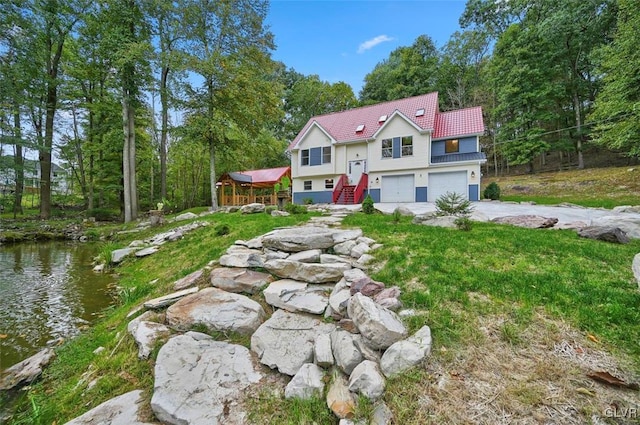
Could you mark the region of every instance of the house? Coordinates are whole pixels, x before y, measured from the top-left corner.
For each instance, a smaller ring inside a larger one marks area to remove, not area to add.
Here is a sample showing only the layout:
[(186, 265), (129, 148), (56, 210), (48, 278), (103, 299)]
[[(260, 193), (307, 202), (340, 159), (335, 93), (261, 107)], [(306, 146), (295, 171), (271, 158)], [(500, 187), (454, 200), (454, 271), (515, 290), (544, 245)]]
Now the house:
[(473, 201), (479, 200), (480, 166), (487, 161), (485, 154), (480, 151), (479, 138), (484, 132), (484, 127), (481, 107), (476, 107), (446, 112), (438, 111), (438, 92), (412, 97), (330, 114), (312, 117), (290, 144), (293, 201), (298, 204), (309, 198), (316, 203), (360, 203), (366, 194), (370, 194), (375, 202), (433, 202), (445, 192), (456, 192)]
[[(51, 186), (52, 194), (57, 195), (67, 195), (71, 193), (72, 189), (72, 177), (71, 172), (55, 163), (52, 163), (51, 172)], [(15, 160), (13, 156), (6, 155), (0, 157), (0, 191), (4, 194), (13, 193), (15, 190), (15, 177), (14, 162)], [(23, 159), (24, 182), (23, 193), (36, 192), (40, 189), (40, 167), (38, 161), (30, 159)]]
[(238, 206), (256, 202), (268, 205), (277, 205), (277, 199), (274, 186), (285, 178), (290, 181), (291, 177), (291, 171), (290, 167), (275, 168), (234, 172), (225, 173), (218, 179), (217, 186), (219, 191), (218, 196), (220, 206)]

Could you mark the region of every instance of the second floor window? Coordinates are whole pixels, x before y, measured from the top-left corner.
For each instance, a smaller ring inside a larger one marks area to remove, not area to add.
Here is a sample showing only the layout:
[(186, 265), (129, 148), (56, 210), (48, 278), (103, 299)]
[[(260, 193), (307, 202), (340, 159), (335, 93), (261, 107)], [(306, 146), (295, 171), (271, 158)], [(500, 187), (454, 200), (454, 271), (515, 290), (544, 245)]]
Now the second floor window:
[(309, 149), (303, 149), (305, 150), (301, 150), (301, 164), (302, 166), (309, 165), (310, 161), (310, 158)]
[(322, 150), (322, 164), (331, 163), (331, 148), (330, 146), (328, 147), (323, 147)]
[(413, 149), (412, 136), (405, 136), (407, 137), (402, 137), (401, 144), (401, 155), (402, 157), (407, 156), (412, 156), (413, 154)]
[(392, 158), (393, 156), (393, 140), (391, 139), (383, 139), (382, 142), (382, 158)]
[(402, 137), (396, 137), (382, 140), (382, 158), (399, 158), (413, 155), (413, 140), (412, 136), (406, 136)]
[(459, 141), (456, 139), (452, 140), (446, 140), (445, 143), (445, 154), (454, 153), (458, 153), (459, 151)]

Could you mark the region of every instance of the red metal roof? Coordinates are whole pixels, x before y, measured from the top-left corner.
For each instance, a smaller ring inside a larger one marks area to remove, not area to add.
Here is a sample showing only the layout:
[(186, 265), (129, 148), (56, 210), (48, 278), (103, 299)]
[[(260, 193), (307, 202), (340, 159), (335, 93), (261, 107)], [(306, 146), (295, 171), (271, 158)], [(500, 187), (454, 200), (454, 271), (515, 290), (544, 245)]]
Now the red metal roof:
[(251, 183), (255, 184), (264, 183), (275, 183), (279, 181), (281, 177), (288, 173), (291, 167), (278, 167), (280, 168), (275, 168), (255, 170), (241, 171), (237, 173), (241, 174), (251, 176)]
[[(376, 131), (386, 122), (378, 122), (379, 118), (383, 115), (387, 115), (387, 122), (395, 111), (402, 113), (419, 127), (424, 130), (434, 129), (434, 122), (438, 107), (438, 92), (428, 94), (367, 106), (330, 114), (312, 117), (307, 123), (302, 130), (290, 144), (288, 149), (293, 149), (314, 122), (321, 126), (335, 141), (340, 142), (371, 138)], [(417, 117), (415, 112), (420, 109), (425, 109), (424, 115)], [(360, 132), (356, 132), (357, 127), (364, 124), (365, 128)]]
[(459, 136), (480, 134), (484, 133), (484, 126), (481, 107), (468, 108), (441, 113), (436, 114), (435, 123), (435, 129), (432, 138), (436, 139)]

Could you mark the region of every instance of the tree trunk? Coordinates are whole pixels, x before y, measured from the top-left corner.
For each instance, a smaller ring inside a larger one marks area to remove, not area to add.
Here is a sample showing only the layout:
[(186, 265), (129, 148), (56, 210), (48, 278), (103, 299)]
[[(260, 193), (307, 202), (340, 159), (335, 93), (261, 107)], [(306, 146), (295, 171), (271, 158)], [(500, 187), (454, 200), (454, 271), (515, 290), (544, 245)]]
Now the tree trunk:
[(131, 222), (137, 218), (137, 195), (136, 184), (135, 161), (135, 123), (134, 125), (135, 112), (133, 108), (128, 90), (124, 87), (122, 104), (123, 110), (123, 128), (124, 134), (123, 157), (123, 178), (124, 200), (124, 219), (125, 223)]
[(162, 70), (160, 93), (162, 113), (161, 121), (160, 156), (161, 193), (161, 199), (165, 199), (167, 195), (167, 189), (166, 185), (167, 177), (167, 153), (168, 119), (168, 106), (167, 83), (169, 71), (169, 67), (165, 66)]
[(14, 130), (15, 152), (14, 171), (15, 169), (15, 186), (14, 211), (14, 220), (17, 214), (23, 214), (22, 202), (24, 183), (24, 164), (22, 150), (21, 123), (19, 110), (16, 108), (14, 115)]
[[(74, 143), (76, 158), (78, 165), (77, 179), (81, 187), (82, 196), (85, 203), (85, 208), (87, 205), (87, 187), (86, 172), (84, 162), (84, 160), (77, 121), (77, 116), (75, 108), (72, 108), (73, 117), (74, 139)], [(92, 113), (90, 110), (88, 120), (89, 122), (88, 139), (91, 139), (92, 127)]]
[(211, 199), (211, 211), (217, 211), (218, 207), (217, 195), (216, 188), (215, 165), (215, 148), (214, 144), (212, 140), (209, 141), (210, 157), (210, 177)]
[(57, 104), (57, 88), (55, 80), (48, 83), (47, 93), (45, 127), (45, 132), (43, 144), (39, 149), (40, 175), (40, 217), (47, 220), (51, 214), (51, 182), (53, 133), (54, 120)]
[(582, 149), (582, 120), (580, 108), (580, 103), (578, 93), (574, 91), (574, 104), (576, 124), (577, 138), (576, 145), (576, 149), (578, 157), (578, 169), (585, 169), (584, 161)]

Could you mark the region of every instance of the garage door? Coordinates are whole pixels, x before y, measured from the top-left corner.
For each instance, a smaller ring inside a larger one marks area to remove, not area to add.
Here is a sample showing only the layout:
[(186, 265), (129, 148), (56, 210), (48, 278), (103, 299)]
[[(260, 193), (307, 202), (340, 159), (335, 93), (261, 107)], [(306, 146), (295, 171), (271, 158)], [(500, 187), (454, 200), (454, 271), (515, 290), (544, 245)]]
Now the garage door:
[(381, 193), (381, 202), (415, 202), (414, 175), (402, 175), (398, 176), (382, 176)]
[(455, 192), (463, 195), (468, 200), (467, 171), (462, 171), (460, 172), (429, 173), (428, 192), (428, 202), (434, 202), (441, 196), (447, 192)]

